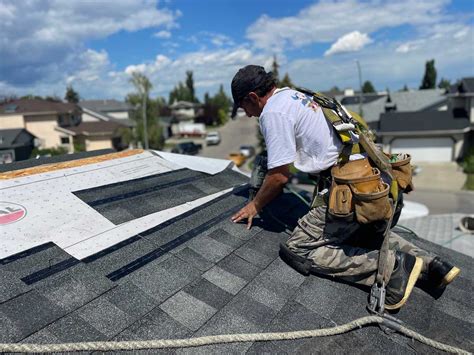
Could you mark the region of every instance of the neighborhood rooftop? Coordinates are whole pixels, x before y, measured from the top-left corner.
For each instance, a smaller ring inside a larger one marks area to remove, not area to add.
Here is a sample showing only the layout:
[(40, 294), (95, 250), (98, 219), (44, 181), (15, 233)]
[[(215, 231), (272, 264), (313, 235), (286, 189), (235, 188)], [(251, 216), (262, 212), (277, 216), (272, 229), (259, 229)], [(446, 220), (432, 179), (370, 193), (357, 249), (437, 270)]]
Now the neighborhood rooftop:
[[(58, 163), (29, 161), (31, 168), (2, 173), (2, 196), (29, 211), (20, 221), (5, 225), (7, 235), (0, 240), (0, 343), (57, 343), (108, 340), (142, 340), (195, 337), (204, 335), (290, 331), (333, 327), (366, 315), (367, 290), (313, 275), (304, 277), (285, 264), (278, 256), (279, 244), (288, 238), (288, 234), (308, 208), (299, 197), (287, 191), (268, 207), (248, 231), (243, 224), (233, 224), (229, 217), (248, 201), (248, 178), (220, 160), (179, 156), (161, 152), (132, 152), (95, 156)], [(449, 260), (461, 268), (461, 276), (441, 294), (425, 288), (416, 288), (406, 306), (396, 315), (407, 327), (435, 340), (473, 352), (472, 332), (474, 320), (471, 303), (474, 276), (472, 258), (422, 239), (403, 229), (397, 229), (398, 233), (412, 242)], [(382, 331), (378, 326), (369, 326), (338, 336), (269, 342), (246, 342), (174, 350), (178, 353), (429, 353), (434, 349), (396, 333)], [(16, 237), (21, 243), (11, 244)]]

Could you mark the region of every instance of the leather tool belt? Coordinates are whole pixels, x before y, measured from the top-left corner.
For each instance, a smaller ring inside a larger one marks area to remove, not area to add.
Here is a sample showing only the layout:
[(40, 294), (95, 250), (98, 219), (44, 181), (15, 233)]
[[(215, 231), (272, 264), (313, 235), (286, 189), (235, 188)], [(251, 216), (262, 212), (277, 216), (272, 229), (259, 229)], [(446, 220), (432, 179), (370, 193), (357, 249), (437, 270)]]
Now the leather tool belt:
[[(350, 221), (354, 220), (362, 224), (368, 224), (376, 221), (389, 220), (393, 211), (389, 200), (390, 184), (382, 179), (380, 170), (372, 165), (369, 158), (362, 159), (338, 164), (331, 169), (332, 181), (330, 192), (328, 208), (328, 212), (332, 218)], [(405, 155), (403, 160), (394, 160), (392, 164), (393, 173), (401, 190), (412, 190), (410, 157)]]

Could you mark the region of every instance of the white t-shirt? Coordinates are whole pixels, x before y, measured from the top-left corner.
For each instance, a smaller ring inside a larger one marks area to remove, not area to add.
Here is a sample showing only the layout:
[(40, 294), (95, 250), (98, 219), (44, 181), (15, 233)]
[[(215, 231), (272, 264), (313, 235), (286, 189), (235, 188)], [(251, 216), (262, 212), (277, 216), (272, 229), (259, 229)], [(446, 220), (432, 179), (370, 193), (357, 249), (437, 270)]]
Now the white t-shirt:
[(289, 88), (277, 89), (267, 102), (260, 116), (259, 122), (261, 131), (264, 137), (268, 154), (268, 169), (292, 163), (298, 170), (309, 173), (317, 173), (335, 165), (342, 150), (342, 143), (331, 125), (324, 116), (321, 108), (314, 102), (310, 96)]

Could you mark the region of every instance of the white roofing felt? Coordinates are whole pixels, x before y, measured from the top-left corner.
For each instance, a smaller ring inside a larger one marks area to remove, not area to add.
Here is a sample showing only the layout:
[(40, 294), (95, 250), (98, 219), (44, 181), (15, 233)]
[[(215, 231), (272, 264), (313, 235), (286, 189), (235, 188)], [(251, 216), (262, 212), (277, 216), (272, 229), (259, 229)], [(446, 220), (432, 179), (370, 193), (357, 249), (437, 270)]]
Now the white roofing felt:
[(189, 168), (189, 169), (206, 173), (211, 174), (215, 174), (223, 170), (229, 166), (232, 162), (229, 160), (218, 159), (201, 157), (178, 154), (160, 151), (153, 151), (158, 155), (164, 159), (165, 159), (183, 167)]
[[(4, 258), (42, 244), (52, 241), (77, 259), (82, 259), (185, 212), (209, 201), (229, 191), (225, 190), (169, 209), (148, 215), (116, 226), (91, 207), (70, 192), (77, 191), (180, 169), (184, 167), (213, 174), (221, 171), (227, 167), (228, 161), (207, 162), (208, 158), (174, 159), (179, 155), (173, 154), (172, 159), (183, 165), (174, 164), (166, 159), (171, 157), (165, 154), (162, 158), (150, 152), (144, 152), (135, 155), (77, 167), (58, 170), (0, 181), (0, 209), (16, 210), (16, 217), (21, 216), (13, 221), (4, 220), (1, 226), (0, 239), (0, 258)], [(197, 159), (199, 163), (191, 163), (191, 159)]]

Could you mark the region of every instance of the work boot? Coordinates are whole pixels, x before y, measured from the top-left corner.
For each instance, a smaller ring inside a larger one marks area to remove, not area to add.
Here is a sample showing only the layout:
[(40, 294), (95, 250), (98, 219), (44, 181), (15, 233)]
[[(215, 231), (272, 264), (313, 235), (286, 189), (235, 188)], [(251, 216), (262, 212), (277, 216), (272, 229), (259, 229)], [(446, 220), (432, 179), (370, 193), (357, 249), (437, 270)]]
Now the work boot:
[(447, 262), (443, 261), (438, 257), (435, 257), (431, 262), (428, 267), (428, 271), (427, 273), (428, 279), (427, 281), (434, 286), (439, 288), (447, 286), (450, 283), (460, 274), (460, 269), (454, 266)]
[(395, 255), (395, 266), (386, 288), (385, 308), (389, 310), (394, 310), (403, 306), (406, 302), (411, 293), (416, 282), (420, 274), (422, 266), (422, 259), (409, 254), (397, 251)]

